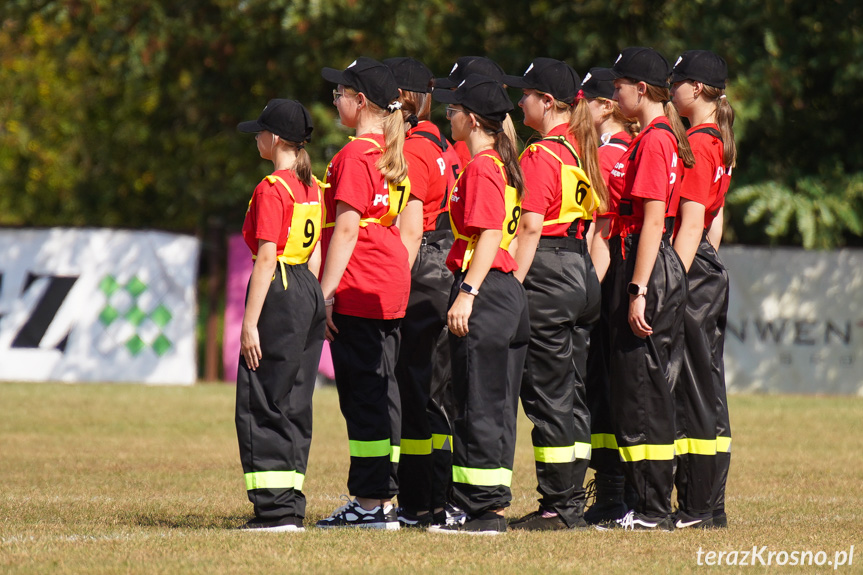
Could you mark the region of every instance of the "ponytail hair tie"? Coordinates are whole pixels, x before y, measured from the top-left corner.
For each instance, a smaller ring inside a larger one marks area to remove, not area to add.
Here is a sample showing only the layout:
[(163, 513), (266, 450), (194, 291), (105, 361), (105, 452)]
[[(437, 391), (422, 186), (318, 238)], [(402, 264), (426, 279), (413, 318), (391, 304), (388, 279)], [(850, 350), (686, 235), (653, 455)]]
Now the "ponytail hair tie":
[(419, 120), (416, 114), (412, 114), (405, 120), (412, 126), (410, 127), (416, 128), (419, 122)]
[(400, 101), (396, 100), (391, 103), (386, 107), (390, 114), (391, 114), (398, 110), (402, 109), (402, 104)]
[(586, 97), (583, 90), (581, 88), (577, 93), (577, 94), (572, 104), (573, 107), (576, 106), (578, 101), (581, 100), (586, 99)]
[(726, 99), (726, 94), (721, 94), (719, 97), (720, 100), (722, 100)]

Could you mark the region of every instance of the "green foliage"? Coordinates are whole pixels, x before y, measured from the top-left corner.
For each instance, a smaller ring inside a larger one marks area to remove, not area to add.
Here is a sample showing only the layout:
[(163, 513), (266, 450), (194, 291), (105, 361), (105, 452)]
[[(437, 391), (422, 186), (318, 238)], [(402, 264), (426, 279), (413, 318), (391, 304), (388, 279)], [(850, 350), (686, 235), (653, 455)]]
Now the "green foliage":
[(839, 174), (832, 178), (805, 177), (798, 180), (791, 186), (773, 181), (739, 187), (727, 196), (728, 210), (740, 209), (744, 214), (743, 222), (748, 226), (763, 224), (763, 229), (773, 244), (786, 243), (802, 244), (806, 249), (827, 249), (842, 244), (844, 234), (849, 233), (859, 236), (863, 234), (863, 172), (846, 178)]
[[(824, 173), (824, 192), (845, 202), (833, 175), (863, 173), (863, 139), (848, 137), (848, 119), (863, 115), (863, 5), (853, 0), (767, 0), (756, 5), (742, 0), (585, 0), (581, 2), (483, 2), (444, 0), (245, 0), (133, 1), (121, 0), (5, 0), (0, 21), (0, 167), (0, 225), (88, 225), (203, 230), (214, 217), (238, 229), (251, 188), (270, 167), (257, 157), (252, 138), (235, 132), (237, 122), (255, 117), (271, 97), (292, 97), (307, 104), (317, 124), (309, 150), (318, 175), (346, 139), (330, 101), (330, 86), (319, 76), (322, 66), (343, 67), (360, 54), (380, 59), (404, 54), (424, 61), (439, 77), (447, 74), (457, 56), (486, 54), (517, 75), (533, 57), (543, 55), (567, 60), (583, 75), (590, 66), (609, 65), (623, 46), (652, 45), (673, 61), (685, 48), (709, 48), (726, 57), (730, 71), (729, 101), (735, 107), (739, 160), (732, 186), (759, 189), (807, 189)], [(759, 227), (766, 217), (748, 223), (729, 217), (730, 235), (752, 241), (796, 241), (793, 234)], [(831, 225), (816, 225), (814, 245), (840, 245), (859, 236), (854, 225), (841, 224), (835, 234)], [(787, 215), (790, 228), (806, 228), (802, 208)], [(859, 203), (829, 210), (860, 219)], [(443, 123), (440, 106), (433, 116)]]

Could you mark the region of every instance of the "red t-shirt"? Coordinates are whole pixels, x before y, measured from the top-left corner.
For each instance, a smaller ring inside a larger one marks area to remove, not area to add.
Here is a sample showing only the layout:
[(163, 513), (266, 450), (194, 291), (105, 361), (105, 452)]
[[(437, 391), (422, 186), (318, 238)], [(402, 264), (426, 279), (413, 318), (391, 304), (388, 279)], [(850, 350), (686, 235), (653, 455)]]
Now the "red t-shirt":
[[(399, 230), (395, 225), (387, 227), (379, 224), (371, 223), (358, 230), (358, 238), (345, 272), (335, 293), (334, 311), (341, 314), (374, 319), (396, 319), (404, 316), (410, 288), (410, 274), (407, 251), (401, 240)], [(327, 183), (332, 185), (324, 190), (326, 224), (335, 223), (336, 201), (342, 201), (359, 211), (362, 218), (380, 218), (388, 212), (388, 187), (385, 179), (375, 166), (382, 153), (371, 142), (355, 138), (339, 151), (327, 167)], [(322, 234), (322, 271), (335, 227), (325, 227)], [(373, 139), (383, 146), (385, 138), (379, 134), (362, 136)]]
[(259, 240), (276, 242), (277, 254), (283, 253), (289, 235), (294, 203), (318, 202), (318, 187), (314, 181), (310, 187), (300, 182), (292, 170), (279, 170), (272, 174), (282, 178), (290, 187), (294, 197), (279, 183), (271, 183), (265, 179), (256, 186), (246, 214), (242, 230), (243, 238), (253, 255), (257, 255)]
[[(677, 192), (682, 173), (682, 163), (677, 156), (678, 148), (675, 136), (669, 131), (656, 127), (657, 122), (668, 124), (668, 119), (664, 116), (659, 116), (643, 129), (630, 145), (629, 151), (622, 156), (611, 171), (610, 189), (620, 189), (622, 180), (622, 191), (614, 209), (618, 216), (617, 221), (620, 227), (620, 232), (633, 233), (640, 232), (644, 219), (643, 200), (647, 199), (663, 201), (666, 206), (666, 216), (676, 216), (677, 204)], [(635, 149), (634, 159), (630, 159), (633, 149)]]
[(470, 162), (472, 158), (468, 147), (465, 141), (456, 141), (454, 144), (454, 148), (459, 158), (461, 166), (466, 166), (468, 162)]
[[(464, 169), (450, 196), (450, 215), (459, 235), (470, 237), (486, 229), (502, 230), (506, 216), (505, 191), (506, 184), (499, 166), (488, 156), (500, 157), (494, 150), (487, 150), (477, 155)], [(446, 260), (447, 267), (454, 272), (461, 269), (468, 241), (456, 238)], [(499, 247), (491, 268), (506, 272), (517, 271), (517, 265), (508, 251)]]
[[(559, 219), (562, 199), (561, 168), (560, 162), (544, 150), (538, 148), (532, 152), (529, 147), (521, 157), (520, 162), (528, 192), (522, 206), (525, 211), (542, 214), (545, 221)], [(571, 151), (564, 144), (553, 141), (545, 140), (536, 142), (552, 151), (568, 165), (578, 165)], [(546, 137), (550, 138), (564, 136), (578, 153), (579, 151), (575, 139), (568, 131), (568, 124), (561, 124), (550, 130)], [(543, 226), (542, 236), (565, 236), (572, 223), (559, 223)]]
[(436, 136), (444, 137), (435, 125), (428, 121), (421, 121), (415, 128), (411, 128), (408, 132), (404, 147), (404, 152), (409, 168), (409, 177), (411, 185), (411, 194), (423, 202), (423, 231), (431, 231), (436, 229), (436, 222), (444, 204), (447, 191), (446, 165), (440, 148), (428, 138), (421, 135), (416, 135), (416, 132), (428, 132)]
[(709, 128), (719, 129), (716, 124), (710, 123), (693, 127), (687, 132), (689, 140), (696, 162), (692, 168), (685, 168), (680, 191), (680, 197), (697, 202), (705, 206), (705, 214), (704, 229), (709, 228), (713, 220), (724, 203), (724, 199), (730, 183), (730, 173), (726, 173), (723, 156), (724, 148), (721, 139), (704, 132), (695, 133), (698, 129)]
[[(609, 237), (619, 234), (619, 229), (615, 217), (623, 190), (624, 179), (620, 176), (624, 169), (623, 157), (632, 141), (632, 137), (624, 130), (611, 136), (607, 142), (598, 147), (598, 156), (601, 174), (605, 181), (608, 193), (606, 212), (601, 214), (596, 214), (595, 218), (611, 218), (612, 222), (609, 232)], [(623, 140), (627, 144), (611, 143), (613, 139)], [(613, 171), (617, 177), (612, 178)]]

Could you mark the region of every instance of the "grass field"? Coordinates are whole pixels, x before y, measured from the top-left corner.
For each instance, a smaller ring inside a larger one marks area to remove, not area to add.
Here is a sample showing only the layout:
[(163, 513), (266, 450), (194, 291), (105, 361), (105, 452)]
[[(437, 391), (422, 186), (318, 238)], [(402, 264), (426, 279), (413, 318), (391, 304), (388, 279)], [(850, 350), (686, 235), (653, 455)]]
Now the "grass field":
[[(210, 384), (181, 388), (110, 385), (0, 384), (0, 573), (319, 573), (405, 572), (464, 573), (669, 573), (778, 571), (804, 573), (834, 571), (833, 562), (854, 546), (853, 564), (838, 566), (838, 573), (863, 573), (863, 398), (736, 396), (731, 399), (734, 446), (727, 505), (730, 526), (727, 530), (650, 533), (595, 532), (515, 533), (493, 538), (441, 536), (410, 530), (396, 532), (322, 531), (311, 528), (300, 534), (254, 534), (231, 530), (250, 517), (251, 507), (245, 496), (233, 425), (233, 386)], [(315, 432), (306, 483), (309, 523), (331, 513), (345, 489), (348, 460), (346, 434), (333, 387), (316, 392)], [(513, 482), (512, 517), (535, 509), (536, 498), (528, 422), (521, 416)], [(810, 551), (826, 565), (778, 566), (782, 553), (774, 556), (769, 567), (750, 557), (756, 566), (708, 567), (707, 551), (749, 551), (766, 546), (761, 556), (766, 564), (770, 550), (789, 554)]]

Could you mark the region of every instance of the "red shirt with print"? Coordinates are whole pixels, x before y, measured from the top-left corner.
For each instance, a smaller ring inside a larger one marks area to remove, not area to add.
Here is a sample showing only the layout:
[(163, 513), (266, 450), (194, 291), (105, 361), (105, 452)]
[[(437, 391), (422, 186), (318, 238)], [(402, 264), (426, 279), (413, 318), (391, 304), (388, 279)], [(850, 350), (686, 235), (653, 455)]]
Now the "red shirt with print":
[(294, 203), (307, 203), (319, 201), (318, 187), (314, 180), (311, 186), (307, 186), (300, 182), (292, 170), (278, 170), (272, 174), (281, 177), (290, 187), (294, 197), (279, 183), (271, 183), (265, 179), (256, 186), (246, 214), (242, 230), (243, 238), (253, 255), (257, 255), (259, 240), (276, 242), (277, 254), (283, 253), (289, 235)]
[(725, 196), (730, 183), (730, 175), (725, 168), (723, 155), (724, 151), (723, 141), (712, 134), (697, 131), (706, 128), (715, 128), (718, 132), (718, 125), (710, 123), (693, 127), (687, 132), (690, 145), (696, 161), (692, 168), (685, 168), (680, 191), (680, 197), (705, 205), (704, 229), (709, 228), (713, 220), (724, 203)]
[(640, 232), (644, 219), (643, 200), (661, 200), (666, 206), (666, 216), (676, 216), (679, 185), (682, 174), (682, 163), (677, 156), (678, 148), (675, 136), (667, 130), (655, 126), (659, 123), (669, 124), (668, 119), (664, 116), (659, 116), (643, 129), (630, 145), (629, 151), (622, 156), (611, 171), (610, 190), (623, 188), (614, 210), (618, 216), (619, 232), (627, 234)]
[[(610, 218), (612, 221), (608, 237), (619, 234), (619, 229), (616, 223), (615, 217), (621, 196), (623, 192), (623, 177), (612, 177), (612, 173), (616, 171), (618, 176), (624, 172), (623, 157), (632, 141), (632, 137), (625, 130), (610, 136), (609, 140), (598, 147), (598, 157), (600, 170), (608, 191), (606, 212), (601, 214), (597, 213), (595, 217)], [(624, 144), (610, 141), (613, 140), (621, 140), (627, 142)]]
[[(506, 184), (501, 170), (490, 156), (500, 159), (499, 155), (493, 149), (482, 152), (473, 158), (464, 169), (450, 196), (450, 215), (459, 235), (471, 237), (486, 229), (502, 230), (503, 224), (506, 218), (505, 189)], [(461, 269), (468, 241), (456, 238), (446, 260), (447, 267), (454, 272)], [(490, 268), (506, 272), (516, 271), (517, 265), (508, 251), (499, 247)]]
[(408, 164), (411, 187), (411, 194), (423, 202), (423, 232), (436, 230), (436, 221), (444, 206), (447, 192), (446, 164), (442, 156), (441, 150), (436, 144), (426, 137), (415, 133), (420, 132), (427, 132), (440, 137), (444, 137), (433, 123), (426, 121), (420, 121), (418, 125), (407, 132), (407, 138), (404, 145), (404, 154)]
[[(544, 221), (559, 219), (562, 200), (561, 163), (542, 148), (531, 150), (529, 145), (519, 161), (525, 178), (525, 185), (528, 191), (522, 206), (525, 211), (543, 214)], [(549, 149), (568, 165), (577, 165), (577, 161), (565, 144), (545, 139), (535, 142)], [(549, 131), (545, 138), (565, 137), (577, 152), (579, 152), (577, 144), (573, 136), (569, 133), (567, 124), (560, 124)], [(572, 223), (559, 223), (543, 226), (542, 236), (566, 236)], [(580, 230), (576, 237), (582, 238)]]
[[(401, 240), (399, 230), (395, 224), (389, 227), (369, 222), (367, 226), (359, 228), (357, 241), (344, 274), (335, 293), (334, 311), (340, 314), (373, 319), (396, 319), (404, 316), (410, 288), (410, 274), (407, 251)], [(360, 212), (361, 218), (380, 218), (388, 212), (388, 187), (385, 178), (375, 166), (382, 152), (369, 141), (357, 138), (340, 150), (327, 167), (327, 183), (331, 184), (324, 192), (326, 224), (335, 223), (336, 201), (342, 201)], [(325, 227), (322, 234), (322, 271), (326, 261), (326, 256), (335, 227)], [(372, 139), (384, 146), (384, 137), (380, 134), (370, 134), (362, 137)]]

